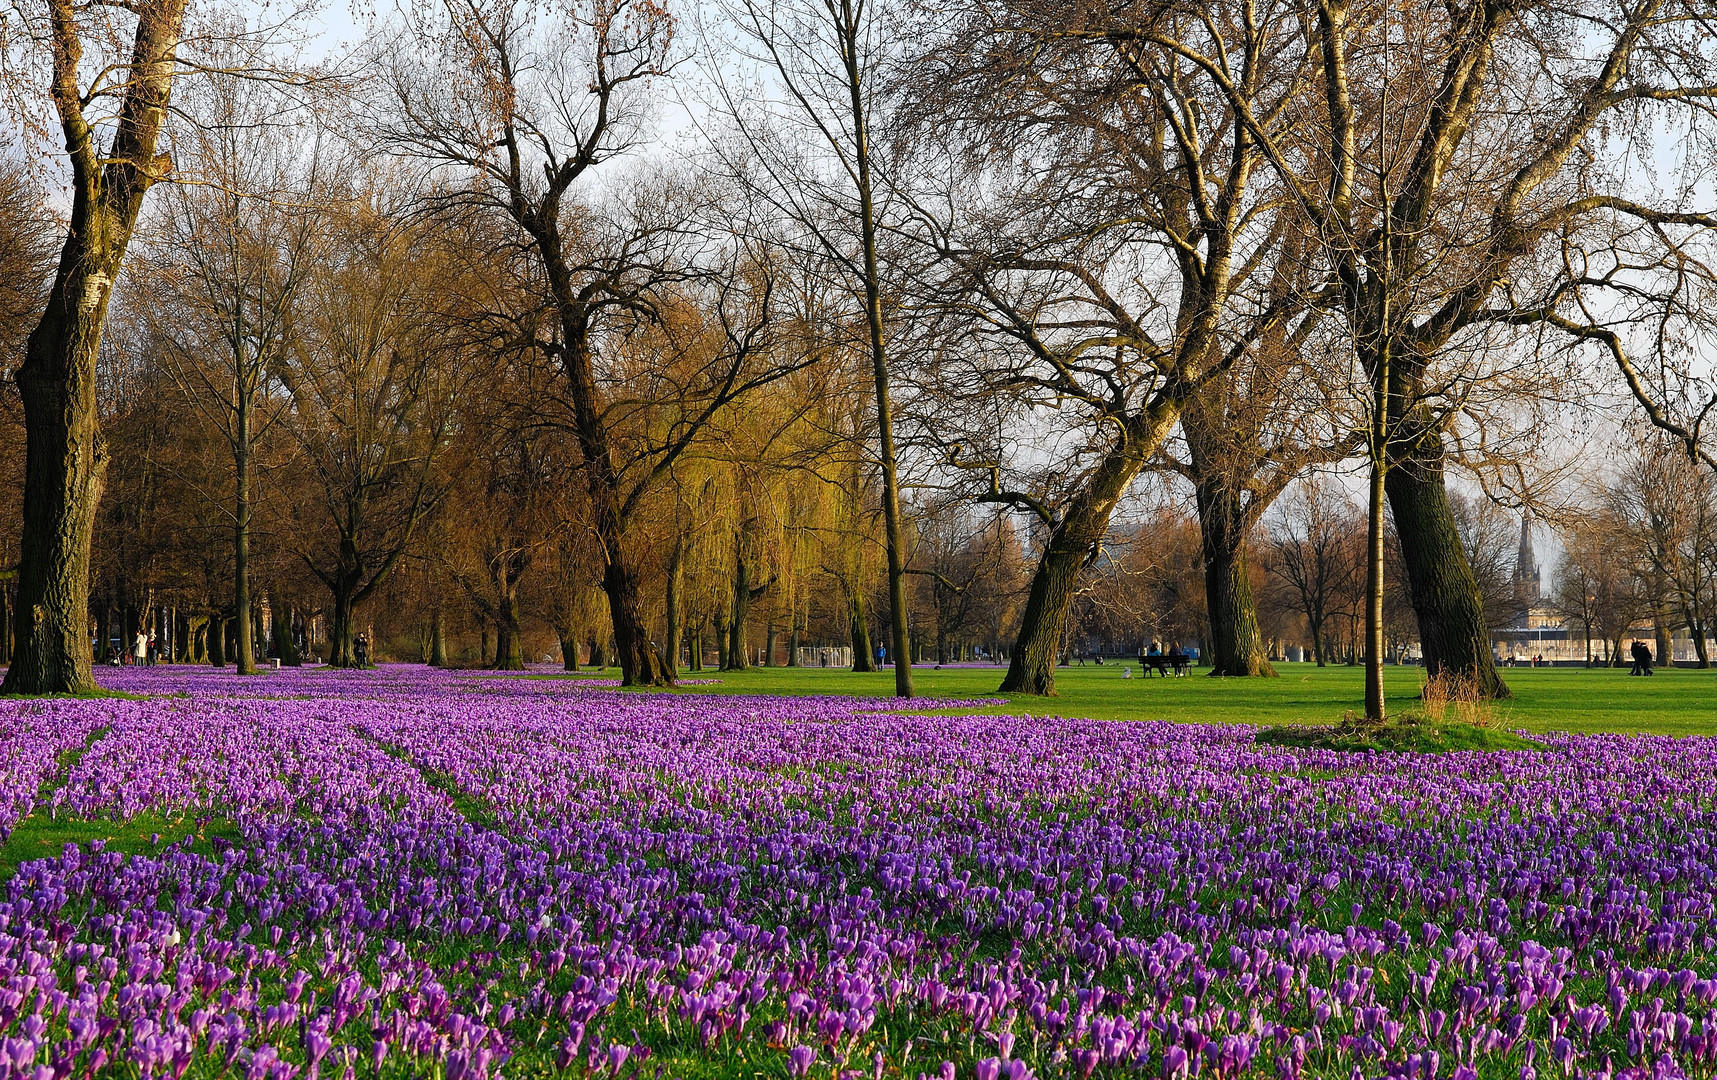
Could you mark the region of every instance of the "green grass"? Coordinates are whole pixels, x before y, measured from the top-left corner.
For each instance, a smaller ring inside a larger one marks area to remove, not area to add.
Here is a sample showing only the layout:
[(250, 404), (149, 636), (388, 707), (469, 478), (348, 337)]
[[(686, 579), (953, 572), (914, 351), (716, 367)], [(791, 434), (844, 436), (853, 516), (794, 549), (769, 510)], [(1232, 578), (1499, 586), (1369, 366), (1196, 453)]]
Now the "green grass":
[(192, 839), (187, 849), (205, 855), (214, 855), (216, 838), (235, 845), (241, 837), (235, 824), (224, 818), (144, 812), (125, 822), (86, 819), (62, 812), (53, 818), (44, 810), (39, 810), (19, 823), (0, 851), (0, 880), (9, 879), (24, 861), (59, 855), (68, 843), (83, 846), (100, 839), (107, 850), (136, 855), (159, 851), (172, 843)]
[[(1179, 722), (1237, 722), (1266, 726), (1284, 724), (1332, 724), (1363, 703), (1362, 669), (1282, 663), (1276, 679), (1211, 679), (1201, 668), (1184, 678), (1141, 678), (1134, 663), (1132, 679), (1122, 679), (1119, 664), (1061, 668), (1057, 674), (1058, 697), (1013, 696), (1008, 705), (982, 711), (1109, 719), (1158, 719)], [(1717, 734), (1717, 670), (1661, 669), (1651, 678), (1629, 677), (1626, 669), (1514, 668), (1502, 672), (1515, 697), (1494, 706), (1495, 727), (1533, 731), (1640, 732), (1677, 735)], [(893, 671), (857, 674), (835, 669), (760, 668), (742, 672), (684, 672), (687, 678), (720, 678), (720, 685), (681, 688), (680, 693), (845, 694), (885, 696), (893, 693)], [(914, 668), (915, 689), (920, 696), (950, 698), (997, 697), (1001, 668)], [(1392, 711), (1414, 705), (1423, 671), (1418, 667), (1387, 667), (1386, 685)]]

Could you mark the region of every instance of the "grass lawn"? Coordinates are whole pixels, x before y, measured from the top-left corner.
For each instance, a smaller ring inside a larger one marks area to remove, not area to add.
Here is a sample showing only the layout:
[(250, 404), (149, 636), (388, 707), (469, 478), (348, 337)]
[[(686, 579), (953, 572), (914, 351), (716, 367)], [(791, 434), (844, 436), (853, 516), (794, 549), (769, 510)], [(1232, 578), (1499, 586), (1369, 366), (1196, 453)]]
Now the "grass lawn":
[[(1142, 678), (1122, 679), (1120, 665), (1059, 668), (1057, 698), (1013, 697), (1009, 704), (984, 711), (1113, 719), (1158, 719), (1182, 722), (1242, 722), (1254, 724), (1330, 723), (1363, 704), (1362, 669), (1282, 663), (1278, 679), (1211, 679), (1199, 669), (1183, 679)], [(1629, 677), (1626, 669), (1514, 668), (1502, 672), (1515, 696), (1494, 708), (1499, 725), (1532, 731), (1643, 732), (1678, 735), (1717, 734), (1717, 670), (1663, 669), (1650, 678)], [(681, 693), (849, 694), (886, 696), (893, 691), (893, 671), (860, 674), (830, 669), (759, 668), (743, 672), (687, 672), (685, 677), (721, 679), (719, 685), (684, 687)], [(1003, 669), (919, 667), (914, 670), (916, 692), (927, 697), (995, 697)], [(1409, 706), (1417, 695), (1422, 668), (1389, 667), (1385, 681), (1395, 709)]]

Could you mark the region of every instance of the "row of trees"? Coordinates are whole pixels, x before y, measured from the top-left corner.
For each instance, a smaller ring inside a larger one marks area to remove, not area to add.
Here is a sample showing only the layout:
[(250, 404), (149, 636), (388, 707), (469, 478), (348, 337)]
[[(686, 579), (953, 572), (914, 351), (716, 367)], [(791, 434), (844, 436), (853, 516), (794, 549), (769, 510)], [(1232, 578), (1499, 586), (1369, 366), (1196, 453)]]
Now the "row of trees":
[(1590, 492), (1586, 507), (1570, 516), (1552, 600), (1569, 625), (1584, 632), (1588, 662), (1621, 663), (1623, 639), (1641, 627), (1650, 627), (1655, 640), (1655, 654), (1661, 661), (1672, 657), (1671, 633), (1681, 629), (1691, 640), (1698, 667), (1711, 666), (1710, 641), (1717, 628), (1717, 484), (1712, 475), (1669, 447), (1657, 446), (1637, 455), (1614, 481)]
[[(948, 564), (1014, 560), (1019, 545), (970, 539), (1021, 526), (1030, 560), (1003, 689), (1047, 694), (1083, 591), (1104, 573), (1119, 511), (1149, 471), (1174, 471), (1193, 494), (1209, 653), (1219, 675), (1268, 675), (1249, 544), (1274, 501), (1311, 467), (1358, 460), (1367, 472), (1364, 614), (1369, 713), (1382, 717), (1388, 580), (1403, 582), (1427, 665), (1505, 695), (1491, 657), (1486, 595), (1443, 478), (1452, 465), (1521, 495), (1545, 411), (1596, 386), (1598, 359), (1689, 462), (1715, 464), (1700, 427), (1711, 397), (1699, 375), (1713, 216), (1696, 205), (1713, 146), (1707, 125), (1717, 57), (1702, 0), (1428, 5), (1311, 2), (1080, 5), (984, 0), (935, 5), (731, 0), (691, 27), (650, 0), (554, 5), (423, 0), (399, 11), (344, 68), (284, 70), (265, 27), (187, 24), (180, 0), (26, 10), (41, 50), (8, 54), (9, 99), (70, 173), (69, 228), (16, 375), (28, 437), (10, 691), (86, 688), (89, 549), (121, 419), (169, 408), (183, 465), (144, 471), (195, 491), (230, 545), (231, 611), (241, 668), (251, 653), (251, 540), (258, 518), (326, 592), (333, 662), (346, 663), (356, 610), (392, 580), (421, 579), (431, 622), (450, 583), (511, 641), (526, 575), (555, 579), (561, 630), (589, 622), (593, 583), (627, 684), (671, 682), (685, 632), (705, 618), (741, 657), (749, 605), (821, 578), (839, 584), (854, 645), (879, 600), (895, 657), (913, 656), (911, 607), (957, 611), (978, 580), (935, 567), (943, 516), (968, 536)], [(654, 115), (673, 92), (693, 99), (698, 135), (674, 168), (650, 153)], [(1666, 136), (1687, 184), (1644, 185), (1636, 175), (1664, 176)], [(124, 456), (159, 464), (146, 417)], [(721, 588), (687, 587), (718, 546)], [(111, 508), (139, 523), (142, 493)]]

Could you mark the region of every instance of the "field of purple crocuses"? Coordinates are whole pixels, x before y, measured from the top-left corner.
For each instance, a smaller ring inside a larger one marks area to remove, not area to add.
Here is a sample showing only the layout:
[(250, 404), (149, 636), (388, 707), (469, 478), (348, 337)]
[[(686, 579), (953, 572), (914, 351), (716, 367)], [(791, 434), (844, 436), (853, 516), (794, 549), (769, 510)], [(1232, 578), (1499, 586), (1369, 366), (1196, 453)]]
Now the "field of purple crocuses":
[(0, 1078), (167, 1077), (323, 1078), (654, 1077), (1088, 1077), (1465, 1080), (1717, 1076), (1717, 740), (1552, 735), (1548, 751), (1378, 756), (1259, 747), (1251, 727), (885, 713), (876, 700), (627, 694), (587, 683), (393, 667), (374, 672), (283, 671), (240, 682), (227, 673), (158, 669), (109, 673), (110, 686), (145, 698), (0, 703), (0, 823), (13, 854), (50, 824), (162, 820), (183, 825), (127, 855), (94, 842), (27, 857), (0, 887)]

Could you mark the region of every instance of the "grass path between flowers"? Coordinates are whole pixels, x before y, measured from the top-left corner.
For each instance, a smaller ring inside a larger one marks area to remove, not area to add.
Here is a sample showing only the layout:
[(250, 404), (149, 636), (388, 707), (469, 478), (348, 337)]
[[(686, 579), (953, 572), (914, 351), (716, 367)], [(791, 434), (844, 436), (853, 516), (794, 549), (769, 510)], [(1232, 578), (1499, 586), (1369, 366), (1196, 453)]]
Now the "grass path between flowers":
[[(1337, 722), (1344, 711), (1362, 707), (1363, 669), (1282, 662), (1277, 679), (1212, 679), (1200, 668), (1184, 679), (1140, 678), (1135, 664), (1132, 679), (1122, 678), (1120, 664), (1071, 666), (1057, 671), (1058, 697), (1010, 696), (1009, 704), (982, 710), (987, 713), (1049, 715), (1097, 719), (1162, 720), (1185, 723), (1322, 724)], [(1629, 677), (1626, 669), (1516, 668), (1502, 672), (1515, 696), (1493, 708), (1498, 726), (1536, 731), (1647, 733), (1675, 735), (1717, 734), (1717, 670), (1662, 669), (1650, 678)], [(681, 688), (686, 694), (852, 694), (885, 697), (893, 692), (893, 671), (857, 674), (841, 669), (758, 668), (742, 672), (690, 672), (691, 677), (720, 679), (720, 684)], [(1003, 673), (1001, 668), (919, 668), (914, 671), (916, 693), (924, 697), (994, 698)], [(1388, 667), (1385, 679), (1393, 710), (1411, 707), (1419, 691), (1422, 668)]]
[(131, 854), (145, 853), (182, 840), (190, 851), (212, 856), (217, 840), (233, 843), (240, 839), (236, 824), (218, 815), (166, 815), (156, 812), (143, 812), (124, 822), (84, 818), (68, 812), (53, 812), (44, 806), (58, 788), (63, 787), (81, 756), (106, 734), (106, 727), (93, 731), (85, 745), (63, 752), (54, 772), (40, 785), (37, 809), (17, 824), (0, 846), (0, 881), (12, 877), (24, 861), (58, 855), (69, 844), (83, 846), (99, 840), (105, 849)]

